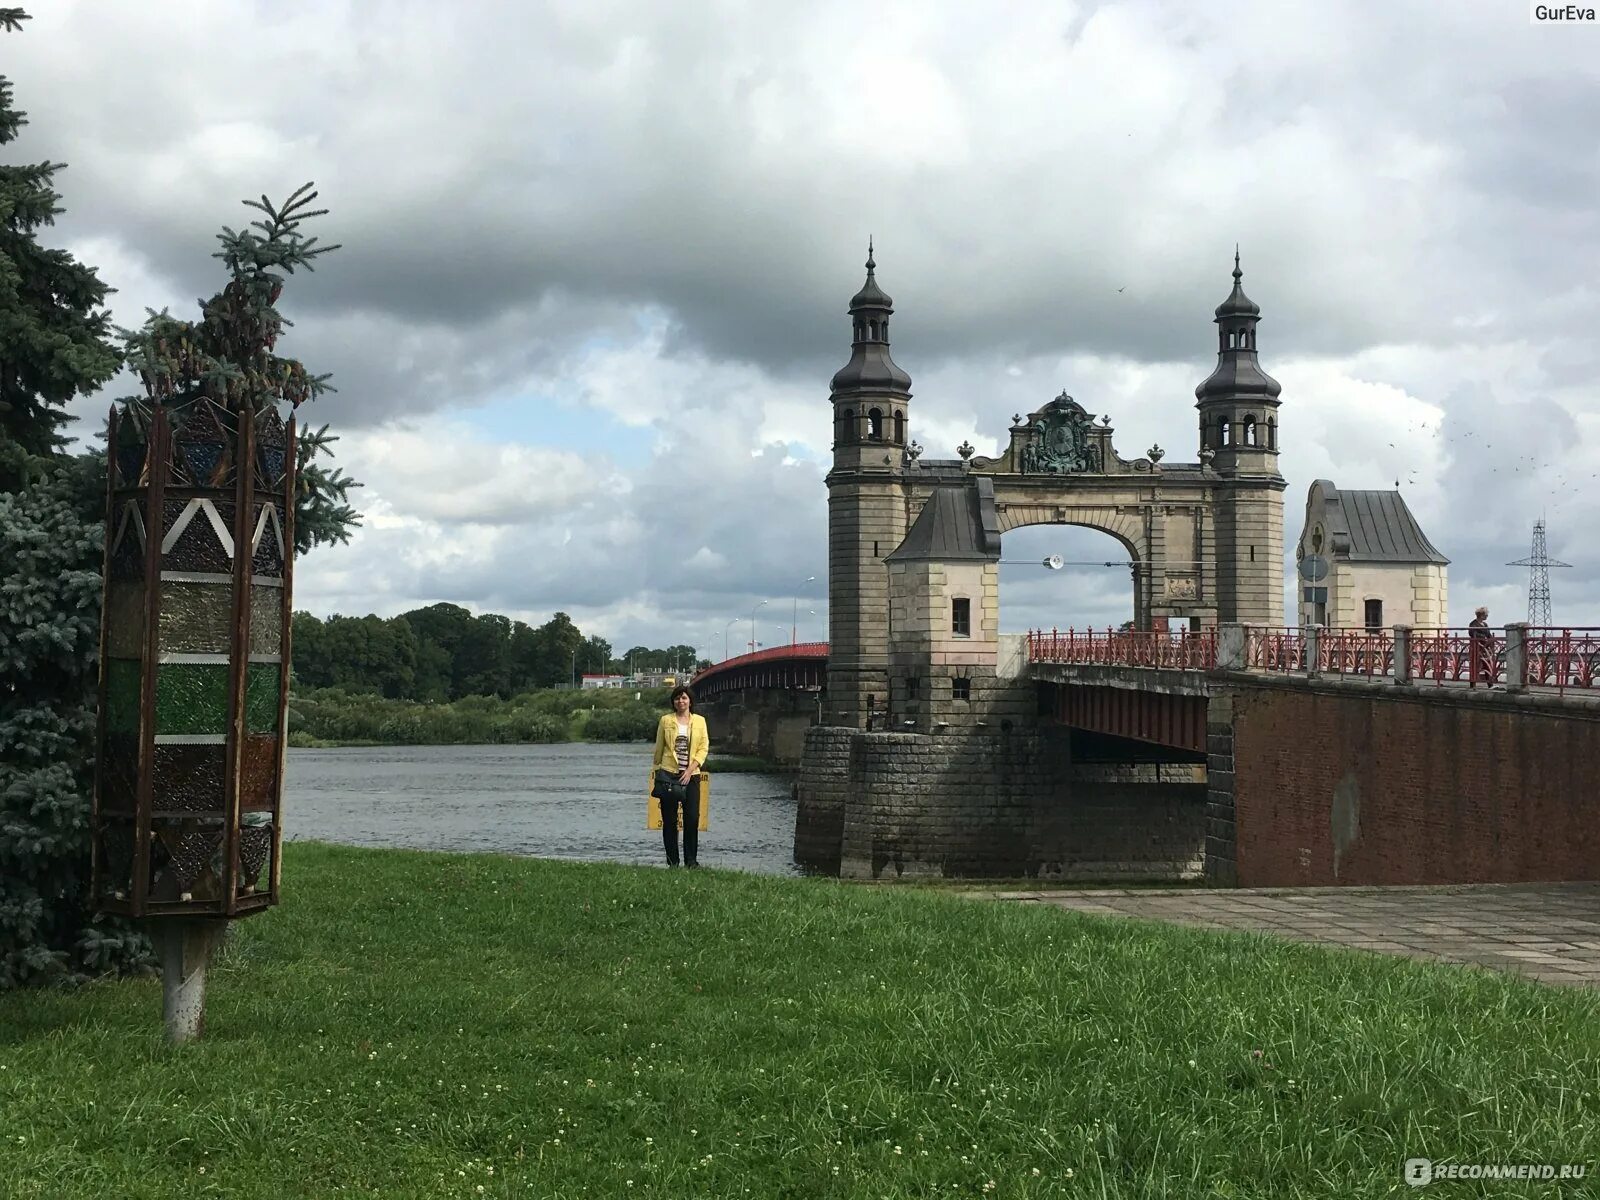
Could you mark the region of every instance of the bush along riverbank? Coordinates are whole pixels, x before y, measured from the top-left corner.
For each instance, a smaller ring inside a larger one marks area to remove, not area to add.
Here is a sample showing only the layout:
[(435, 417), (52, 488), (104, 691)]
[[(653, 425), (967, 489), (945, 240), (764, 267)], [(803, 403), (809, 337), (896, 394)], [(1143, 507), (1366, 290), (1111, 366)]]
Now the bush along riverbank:
[[(285, 849), (283, 906), (235, 926), (210, 979), (204, 1039), (177, 1050), (161, 1045), (159, 979), (108, 981), (81, 989), (0, 994), (0, 1193), (17, 1200), (81, 1197), (562, 1197), (1376, 1197), (1404, 1193), (1403, 1161), (1596, 1163), (1600, 1151), (1600, 996), (1485, 971), (1281, 941), (832, 881), (290, 843)], [(1513, 1194), (1580, 1194), (1538, 1182)]]
[(480, 744), (529, 744), (577, 741), (629, 742), (653, 740), (659, 718), (666, 710), (670, 689), (658, 688), (636, 692), (613, 689), (536, 691), (508, 699), (474, 696), (448, 703), (424, 703), (388, 699), (372, 694), (326, 689), (291, 695), (289, 702), (289, 745), (301, 747)]

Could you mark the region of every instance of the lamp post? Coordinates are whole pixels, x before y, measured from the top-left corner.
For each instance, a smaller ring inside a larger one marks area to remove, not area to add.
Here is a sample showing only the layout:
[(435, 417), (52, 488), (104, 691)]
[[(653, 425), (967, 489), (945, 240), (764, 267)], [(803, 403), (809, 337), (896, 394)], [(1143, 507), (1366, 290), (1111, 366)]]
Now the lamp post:
[(763, 600), (753, 606), (750, 617), (751, 629), (751, 652), (753, 653), (756, 647), (755, 614), (760, 607), (767, 605), (768, 600)]
[(576, 668), (576, 648), (572, 653), (572, 682), (575, 690), (580, 690), (579, 685)]
[[(791, 645), (796, 644), (797, 640), (797, 627), (798, 595), (795, 596), (792, 616), (791, 635)], [(802, 583), (802, 589), (805, 584), (815, 580), (815, 576), (808, 576)]]
[(724, 662), (730, 657), (729, 647), (729, 636), (733, 624), (737, 623), (742, 618), (733, 618), (727, 624), (725, 628), (725, 637)]

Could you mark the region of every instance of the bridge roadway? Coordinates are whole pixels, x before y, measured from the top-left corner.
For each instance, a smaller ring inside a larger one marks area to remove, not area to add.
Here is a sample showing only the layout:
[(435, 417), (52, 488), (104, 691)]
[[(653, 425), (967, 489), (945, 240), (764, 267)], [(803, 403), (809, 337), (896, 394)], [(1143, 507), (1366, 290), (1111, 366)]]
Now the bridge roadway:
[[(1219, 678), (1234, 673), (1314, 680), (1325, 678), (1448, 690), (1500, 692), (1527, 705), (1561, 704), (1564, 697), (1600, 697), (1600, 629), (1536, 629), (1512, 625), (1476, 644), (1467, 629), (1381, 631), (1234, 627), (1180, 634), (1127, 631), (1033, 631), (1025, 639), (1029, 677), (1052, 687), (1043, 716), (1054, 724), (1205, 754), (1208, 701)], [(820, 693), (826, 682), (828, 643), (810, 642), (770, 648), (724, 660), (694, 677), (697, 702), (710, 703), (750, 691)]]
[(715, 706), (722, 741), (800, 765), (796, 852), (808, 864), (863, 878), (905, 872), (1028, 874), (1163, 862), (1180, 879), (1198, 857), (1215, 887), (1342, 887), (1600, 880), (1600, 630), (1533, 630), (1517, 625), (1480, 642), (1465, 631), (1305, 631), (1225, 625), (1193, 634), (1039, 632), (1000, 647), (1002, 661), (1026, 660), (1023, 673), (996, 679), (1004, 688), (1021, 688), (1038, 727), (938, 726), (931, 734), (821, 727), (826, 644), (773, 649), (721, 663), (696, 677), (697, 695)]

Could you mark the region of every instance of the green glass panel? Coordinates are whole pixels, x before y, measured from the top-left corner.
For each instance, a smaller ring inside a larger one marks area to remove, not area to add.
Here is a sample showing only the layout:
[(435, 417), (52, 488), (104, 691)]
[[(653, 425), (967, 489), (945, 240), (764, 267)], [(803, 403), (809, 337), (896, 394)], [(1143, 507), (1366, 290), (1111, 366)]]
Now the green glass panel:
[(280, 665), (276, 663), (250, 663), (247, 674), (246, 729), (248, 733), (276, 733), (278, 728), (280, 705)]
[(228, 654), (230, 650), (231, 606), (232, 588), (230, 583), (213, 583), (164, 581), (161, 586), (161, 609), (159, 617), (159, 646), (164, 653), (195, 653)]
[(283, 588), (253, 585), (251, 595), (250, 654), (255, 655), (280, 655), (282, 647)]
[(107, 587), (105, 615), (108, 657), (115, 659), (137, 659), (141, 658), (144, 633), (144, 588), (142, 580), (132, 581), (113, 581)]
[(106, 665), (106, 728), (111, 733), (134, 734), (139, 733), (140, 695), (140, 662), (122, 659), (109, 659)]
[(203, 734), (226, 734), (229, 664), (162, 663), (158, 668), (156, 695), (156, 733), (164, 735)]

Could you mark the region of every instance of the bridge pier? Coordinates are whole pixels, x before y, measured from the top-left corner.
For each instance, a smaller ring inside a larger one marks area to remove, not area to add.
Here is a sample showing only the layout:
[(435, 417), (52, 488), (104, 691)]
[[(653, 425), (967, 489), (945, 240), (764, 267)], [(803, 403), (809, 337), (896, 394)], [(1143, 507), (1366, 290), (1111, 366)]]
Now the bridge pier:
[(1202, 877), (1205, 841), (1205, 766), (1199, 761), (1159, 761), (1160, 754), (1118, 755), (1111, 738), (1091, 742), (1063, 728), (951, 729), (935, 734), (866, 732), (821, 725), (808, 733), (800, 780), (795, 847), (796, 861), (816, 871), (857, 879), (944, 877), (1032, 877), (1087, 881), (1184, 881)]

